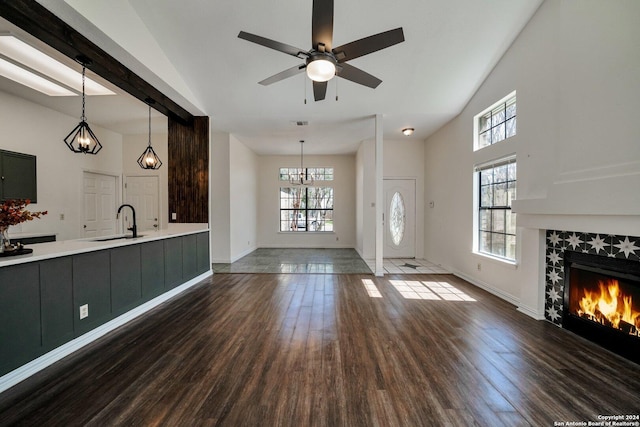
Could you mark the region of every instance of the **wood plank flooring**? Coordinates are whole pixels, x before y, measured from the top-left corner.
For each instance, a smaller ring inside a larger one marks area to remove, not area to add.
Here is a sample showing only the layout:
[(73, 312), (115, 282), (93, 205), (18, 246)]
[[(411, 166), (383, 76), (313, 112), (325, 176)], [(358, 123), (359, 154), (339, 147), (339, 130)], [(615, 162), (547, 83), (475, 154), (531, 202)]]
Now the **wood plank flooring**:
[(182, 295), (0, 395), (0, 425), (72, 426), (76, 425), (251, 426), (553, 426), (555, 421), (598, 421), (598, 415), (631, 415), (640, 413), (640, 367), (547, 322), (532, 320), (505, 302), (451, 275), (388, 276), (381, 278), (365, 275), (218, 274)]

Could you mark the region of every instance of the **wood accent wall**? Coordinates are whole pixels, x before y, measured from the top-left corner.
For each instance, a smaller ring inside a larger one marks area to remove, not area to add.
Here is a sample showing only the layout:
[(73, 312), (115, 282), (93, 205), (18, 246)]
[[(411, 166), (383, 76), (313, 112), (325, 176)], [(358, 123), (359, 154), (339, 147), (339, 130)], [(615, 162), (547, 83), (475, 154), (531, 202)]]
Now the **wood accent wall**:
[[(193, 126), (185, 125), (170, 116), (168, 122), (168, 192), (169, 222), (176, 223), (208, 223), (209, 179), (208, 175), (209, 120), (207, 116), (194, 117)], [(172, 219), (172, 213), (176, 213), (176, 220)]]

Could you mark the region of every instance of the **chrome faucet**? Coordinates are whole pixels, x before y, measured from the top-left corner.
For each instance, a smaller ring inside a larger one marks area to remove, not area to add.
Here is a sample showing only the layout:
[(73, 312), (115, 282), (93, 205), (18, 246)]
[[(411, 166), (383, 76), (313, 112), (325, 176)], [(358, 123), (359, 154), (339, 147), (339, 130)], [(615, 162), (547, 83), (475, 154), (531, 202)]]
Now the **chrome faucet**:
[(137, 238), (137, 232), (136, 215), (135, 210), (133, 206), (129, 204), (124, 204), (119, 207), (117, 212), (116, 219), (118, 219), (121, 211), (125, 206), (130, 208), (132, 212), (133, 219), (133, 223), (132, 227), (126, 229), (132, 231), (133, 234), (132, 238)]

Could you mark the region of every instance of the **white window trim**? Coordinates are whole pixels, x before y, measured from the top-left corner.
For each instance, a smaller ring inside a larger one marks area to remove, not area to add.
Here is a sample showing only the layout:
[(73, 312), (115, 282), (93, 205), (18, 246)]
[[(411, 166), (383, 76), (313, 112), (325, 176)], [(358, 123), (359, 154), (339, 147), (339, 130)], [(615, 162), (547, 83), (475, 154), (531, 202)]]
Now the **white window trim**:
[[(515, 259), (502, 258), (494, 255), (479, 251), (479, 189), (480, 185), (478, 172), (483, 169), (494, 167), (500, 164), (512, 162), (517, 162), (516, 153), (511, 153), (495, 159), (474, 165), (473, 170), (473, 203), (472, 207), (473, 211), (473, 230), (472, 253), (490, 260), (513, 266), (516, 268), (519, 264), (520, 254), (520, 244), (521, 240), (517, 224), (516, 227), (516, 252)], [(516, 177), (516, 183), (518, 182)]]
[(492, 110), (497, 106), (506, 102), (512, 98), (516, 97), (516, 90), (513, 91), (478, 114), (474, 116), (473, 121), (473, 152), (477, 151), (488, 147), (479, 147), (479, 119), (487, 113)]

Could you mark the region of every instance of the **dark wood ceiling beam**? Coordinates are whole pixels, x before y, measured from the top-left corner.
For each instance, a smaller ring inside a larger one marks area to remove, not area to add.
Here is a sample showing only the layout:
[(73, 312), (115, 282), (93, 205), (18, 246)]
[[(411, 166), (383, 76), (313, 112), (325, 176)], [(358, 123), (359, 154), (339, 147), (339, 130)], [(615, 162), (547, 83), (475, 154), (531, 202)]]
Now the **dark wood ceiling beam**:
[(37, 2), (32, 0), (0, 0), (0, 16), (67, 56), (75, 60), (78, 56), (83, 55), (91, 60), (91, 64), (86, 67), (90, 70), (136, 98), (143, 102), (149, 97), (155, 101), (153, 108), (169, 117), (173, 118), (186, 125), (192, 125), (194, 116), (180, 106), (117, 60)]

